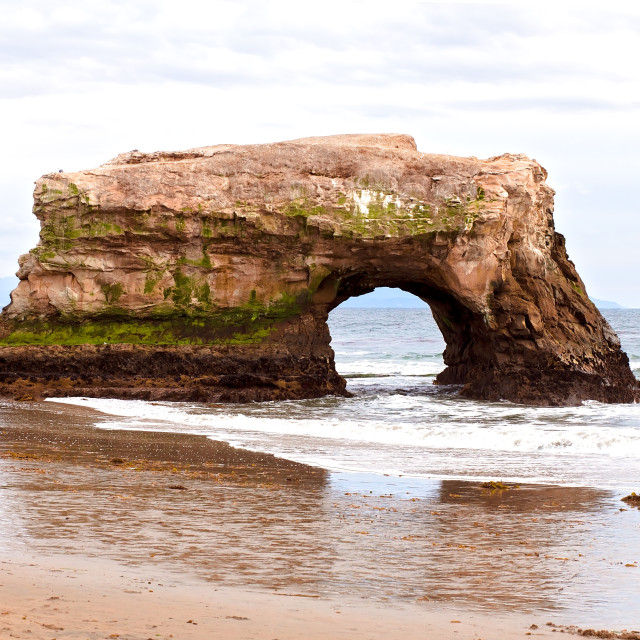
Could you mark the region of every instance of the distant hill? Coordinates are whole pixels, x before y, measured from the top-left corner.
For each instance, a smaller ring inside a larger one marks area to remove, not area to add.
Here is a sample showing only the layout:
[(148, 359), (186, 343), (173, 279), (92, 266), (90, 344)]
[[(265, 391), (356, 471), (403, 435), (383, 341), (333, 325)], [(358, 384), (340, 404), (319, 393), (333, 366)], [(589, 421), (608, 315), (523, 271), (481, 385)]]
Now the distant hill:
[[(426, 308), (428, 305), (417, 297), (411, 294), (396, 288), (379, 287), (371, 293), (356, 297), (352, 297), (340, 305), (341, 308)], [(595, 305), (600, 309), (620, 309), (625, 308), (615, 302), (591, 298)]]
[(358, 297), (352, 297), (340, 305), (340, 308), (428, 308), (427, 304), (417, 297), (411, 294), (396, 288), (380, 287), (372, 292)]
[(590, 298), (593, 303), (600, 309), (624, 309), (621, 305), (615, 302), (596, 299), (597, 298)]
[(17, 277), (13, 276), (9, 277), (0, 277), (0, 309), (1, 309), (10, 303), (10, 292), (14, 290), (17, 286), (19, 281)]

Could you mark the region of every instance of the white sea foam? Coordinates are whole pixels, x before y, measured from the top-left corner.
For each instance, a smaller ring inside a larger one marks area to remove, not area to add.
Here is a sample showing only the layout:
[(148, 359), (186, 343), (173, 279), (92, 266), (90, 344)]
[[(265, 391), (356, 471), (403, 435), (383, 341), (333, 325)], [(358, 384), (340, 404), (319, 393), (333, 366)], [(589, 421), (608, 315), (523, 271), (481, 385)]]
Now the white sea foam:
[[(617, 457), (640, 456), (640, 405), (602, 405), (594, 403), (569, 410), (519, 407), (507, 404), (460, 403), (455, 414), (447, 413), (447, 404), (431, 401), (432, 421), (426, 421), (410, 414), (423, 411), (430, 400), (411, 396), (391, 395), (359, 402), (360, 410), (373, 412), (379, 416), (366, 419), (344, 418), (317, 408), (318, 418), (301, 418), (299, 408), (290, 412), (290, 418), (279, 415), (252, 415), (251, 411), (218, 409), (191, 411), (188, 405), (105, 399), (68, 398), (55, 401), (85, 405), (114, 416), (127, 417), (125, 421), (109, 421), (100, 427), (180, 431), (228, 438), (251, 433), (278, 436), (293, 436), (326, 441), (344, 441), (386, 445), (399, 445), (425, 449), (467, 449), (512, 452), (535, 452), (587, 454), (603, 454)], [(605, 426), (613, 417), (623, 426)], [(633, 423), (623, 427), (625, 421)]]
[(591, 403), (576, 408), (556, 409), (527, 408), (503, 403), (486, 404), (445, 398), (380, 394), (349, 399), (333, 398), (321, 400), (269, 403), (212, 408), (200, 405), (102, 399), (67, 398), (54, 401), (91, 407), (106, 414), (96, 420), (96, 426), (111, 429), (152, 430), (198, 434), (227, 442), (233, 446), (269, 453), (298, 462), (320, 466), (331, 470), (444, 478), (493, 479), (497, 477), (512, 481), (636, 489), (640, 455), (640, 405), (603, 405)]
[(363, 359), (340, 363), (339, 369), (339, 373), (344, 376), (369, 375), (383, 375), (416, 376), (436, 375), (442, 371), (445, 366), (442, 360), (403, 361), (393, 360), (369, 360)]
[(373, 355), (371, 351), (357, 350), (351, 350), (353, 351), (345, 350), (339, 350), (334, 352), (336, 357), (347, 356), (352, 357), (354, 356)]

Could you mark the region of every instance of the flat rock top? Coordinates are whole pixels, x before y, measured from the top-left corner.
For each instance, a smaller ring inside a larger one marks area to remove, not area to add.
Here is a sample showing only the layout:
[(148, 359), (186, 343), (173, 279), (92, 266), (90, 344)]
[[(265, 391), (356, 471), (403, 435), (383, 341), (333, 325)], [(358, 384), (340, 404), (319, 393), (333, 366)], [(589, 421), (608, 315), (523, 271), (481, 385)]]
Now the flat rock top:
[(223, 153), (246, 149), (267, 151), (279, 147), (292, 147), (309, 146), (338, 148), (349, 147), (353, 148), (360, 147), (375, 149), (391, 149), (417, 152), (417, 146), (413, 137), (406, 134), (389, 133), (391, 134), (347, 134), (301, 138), (288, 141), (272, 143), (243, 145), (225, 144), (198, 147), (182, 151), (159, 151), (147, 153), (136, 150), (120, 154), (103, 165), (103, 167), (152, 162), (167, 162), (193, 159), (201, 157), (209, 157)]
[(417, 151), (417, 146), (415, 140), (412, 136), (405, 134), (400, 134), (390, 133), (388, 134), (346, 134), (327, 136), (310, 137), (297, 139), (280, 143), (278, 144), (292, 144), (296, 143), (322, 145), (325, 146), (360, 146), (384, 148), (399, 149), (405, 149)]
[(305, 156), (305, 151), (318, 158), (325, 154), (331, 157), (357, 157), (363, 160), (368, 157), (377, 158), (384, 156), (387, 161), (394, 157), (403, 162), (418, 158), (422, 160), (429, 158), (440, 162), (446, 161), (455, 167), (488, 163), (500, 165), (499, 171), (512, 171), (514, 163), (537, 164), (525, 155), (507, 153), (483, 160), (473, 157), (462, 157), (433, 153), (419, 152), (414, 138), (408, 134), (388, 133), (380, 134), (344, 134), (328, 136), (309, 137), (273, 143), (238, 145), (234, 144), (218, 144), (177, 151), (166, 151), (144, 152), (137, 150), (122, 153), (102, 165), (100, 169), (111, 169), (118, 166), (157, 163), (177, 162), (217, 157), (244, 156), (250, 155), (255, 158), (262, 158), (277, 162), (284, 152), (292, 158)]
[(546, 171), (525, 155), (505, 154), (485, 160), (419, 152), (413, 137), (405, 134), (382, 134), (351, 134), (305, 138), (268, 144), (207, 146), (180, 151), (126, 152), (95, 169), (63, 174), (48, 174), (35, 183), (36, 216), (45, 219), (48, 211), (76, 205), (78, 196), (86, 206), (99, 207), (102, 215), (109, 210), (150, 211), (154, 206), (181, 214), (204, 211), (224, 215), (249, 214), (252, 218), (270, 212), (289, 216), (304, 215), (311, 222), (325, 221), (335, 233), (352, 232), (368, 237), (413, 235), (441, 230), (470, 229), (475, 219), (495, 220), (506, 213), (509, 194), (520, 194), (514, 199), (536, 203), (554, 194), (544, 183)]

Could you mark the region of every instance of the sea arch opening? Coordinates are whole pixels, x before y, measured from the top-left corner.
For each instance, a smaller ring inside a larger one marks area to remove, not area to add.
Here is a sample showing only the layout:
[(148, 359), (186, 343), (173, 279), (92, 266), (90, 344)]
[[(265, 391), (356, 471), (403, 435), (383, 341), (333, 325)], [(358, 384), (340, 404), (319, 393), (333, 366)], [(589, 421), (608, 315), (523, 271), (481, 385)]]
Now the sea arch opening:
[[(329, 275), (317, 289), (313, 302), (321, 319), (328, 323), (327, 336), (331, 341), (330, 326), (335, 334), (338, 327), (335, 320), (346, 313), (337, 310), (346, 300), (354, 301), (381, 288), (398, 290), (416, 297), (428, 307), (444, 344), (441, 366), (434, 381), (440, 384), (465, 384), (469, 373), (474, 367), (481, 366), (491, 360), (493, 354), (486, 344), (488, 338), (485, 316), (469, 308), (457, 294), (441, 284), (427, 281), (402, 274), (389, 275), (374, 270), (373, 274), (354, 273), (341, 276)], [(338, 372), (342, 375), (341, 358), (340, 352), (336, 358)], [(357, 335), (358, 329), (357, 324), (350, 328)], [(335, 309), (334, 319), (330, 321), (329, 316)], [(422, 309), (426, 321), (428, 309)], [(376, 321), (369, 316), (367, 322)], [(428, 332), (433, 337), (434, 328)]]
[(430, 310), (429, 305), (416, 296), (396, 288), (378, 287), (371, 293), (349, 298), (330, 312), (328, 322), (337, 373), (347, 380), (347, 389), (351, 392), (373, 387), (380, 390), (388, 390), (405, 393), (410, 389), (417, 391), (433, 381), (444, 368), (443, 355), (446, 344)]

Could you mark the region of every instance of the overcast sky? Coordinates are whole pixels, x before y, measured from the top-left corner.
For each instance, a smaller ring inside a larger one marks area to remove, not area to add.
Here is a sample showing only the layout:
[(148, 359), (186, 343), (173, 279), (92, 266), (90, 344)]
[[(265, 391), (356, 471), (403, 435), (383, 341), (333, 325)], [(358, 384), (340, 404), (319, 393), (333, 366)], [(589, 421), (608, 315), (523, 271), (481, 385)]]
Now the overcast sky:
[(434, 2), (351, 0), (312, 2), (223, 2), (187, 0), (68, 1), (0, 0), (0, 113), (2, 117), (2, 151), (0, 162), (0, 276), (10, 276), (17, 268), (17, 257), (37, 244), (38, 222), (31, 213), (33, 183), (43, 172), (92, 168), (127, 150), (179, 149), (221, 143), (269, 142), (305, 136), (355, 132), (407, 132), (415, 137), (420, 151), (486, 157), (506, 152), (526, 153), (549, 170), (548, 182), (556, 191), (556, 228), (567, 236), (567, 248), (592, 296), (640, 308), (640, 7), (640, 3)]

